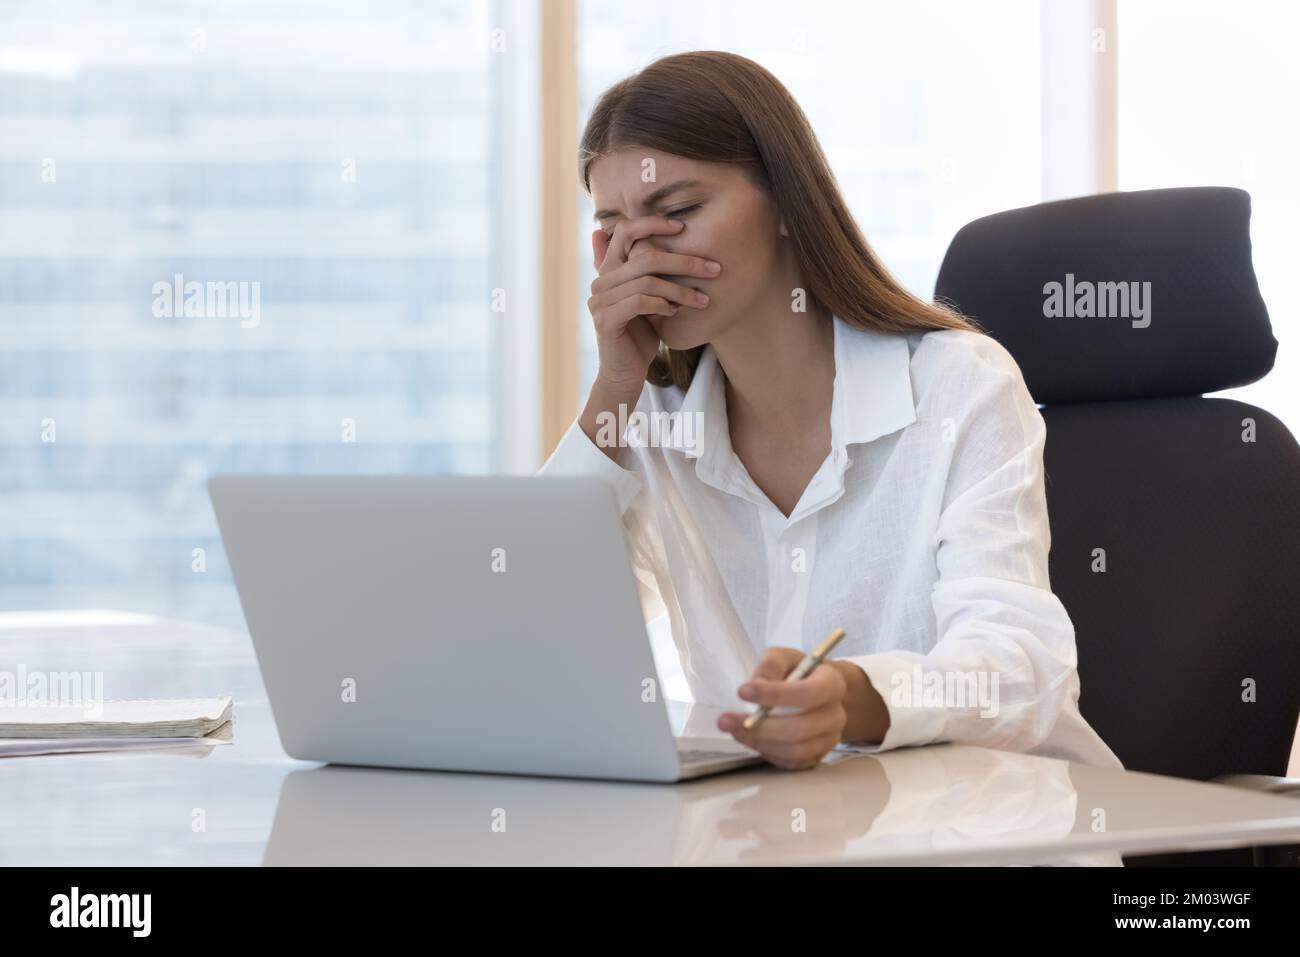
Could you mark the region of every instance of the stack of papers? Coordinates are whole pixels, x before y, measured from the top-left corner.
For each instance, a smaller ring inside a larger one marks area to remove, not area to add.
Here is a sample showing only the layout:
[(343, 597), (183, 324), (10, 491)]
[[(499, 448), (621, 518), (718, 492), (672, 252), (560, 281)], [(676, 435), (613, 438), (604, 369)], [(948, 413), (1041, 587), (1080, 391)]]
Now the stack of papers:
[(41, 704), (0, 706), (0, 757), (48, 753), (190, 747), (230, 743), (233, 700), (229, 695), (215, 698), (104, 701), (93, 706), (52, 706)]

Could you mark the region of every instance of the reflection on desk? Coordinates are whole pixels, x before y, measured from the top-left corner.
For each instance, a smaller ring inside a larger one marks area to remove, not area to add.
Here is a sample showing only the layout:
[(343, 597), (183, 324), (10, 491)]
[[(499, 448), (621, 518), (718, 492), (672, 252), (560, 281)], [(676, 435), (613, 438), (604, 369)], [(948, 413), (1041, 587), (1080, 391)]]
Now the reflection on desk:
[[(247, 635), (136, 616), (0, 615), (0, 659), (32, 669), (104, 672), (106, 692), (118, 697), (195, 697), (228, 690), (235, 695), (234, 742), (203, 757), (167, 752), (18, 757), (0, 761), (0, 866), (50, 865), (398, 863), (402, 864), (1119, 863), (1118, 854), (1300, 841), (1300, 802), (1285, 797), (998, 751), (948, 744), (868, 755), (843, 754), (813, 771), (791, 773), (764, 766), (675, 785), (328, 767), (290, 760), (280, 747)], [(703, 737), (714, 727), (712, 712), (672, 703), (668, 713), (676, 733)]]
[[(872, 756), (846, 755), (812, 772), (789, 773), (767, 768), (672, 786), (334, 767), (295, 771), (285, 779), (265, 860), (268, 865), (357, 864), (503, 864), (652, 865), (836, 863), (857, 859), (883, 863), (1016, 861), (1041, 856), (1043, 848), (1067, 844), (1076, 823), (1076, 798), (1068, 763), (973, 748), (939, 746)], [(1088, 862), (1120, 864), (1113, 852)]]

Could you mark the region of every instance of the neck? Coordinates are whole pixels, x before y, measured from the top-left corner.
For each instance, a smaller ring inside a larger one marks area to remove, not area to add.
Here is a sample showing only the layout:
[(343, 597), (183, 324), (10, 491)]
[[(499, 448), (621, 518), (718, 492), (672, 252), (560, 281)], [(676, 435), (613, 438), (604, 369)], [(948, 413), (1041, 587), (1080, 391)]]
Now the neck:
[(711, 343), (726, 378), (727, 409), (731, 428), (761, 422), (766, 429), (799, 434), (829, 422), (835, 372), (834, 355), (834, 331), (830, 312), (819, 306), (807, 313), (790, 312), (785, 298), (768, 298), (777, 308), (753, 312), (738, 330)]

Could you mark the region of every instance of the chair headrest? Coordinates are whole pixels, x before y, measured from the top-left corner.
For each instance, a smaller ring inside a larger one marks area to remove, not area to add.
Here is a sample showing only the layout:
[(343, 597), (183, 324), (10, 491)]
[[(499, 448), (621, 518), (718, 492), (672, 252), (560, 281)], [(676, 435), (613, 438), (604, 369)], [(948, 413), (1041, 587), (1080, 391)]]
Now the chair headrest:
[(1252, 383), (1272, 369), (1277, 345), (1252, 265), (1249, 193), (1234, 188), (1196, 187), (1112, 193), (1052, 202), (998, 213), (970, 222), (952, 239), (936, 283), (935, 298), (949, 301), (1006, 347), (1020, 365), (1029, 391), (1037, 403), (1196, 395)]

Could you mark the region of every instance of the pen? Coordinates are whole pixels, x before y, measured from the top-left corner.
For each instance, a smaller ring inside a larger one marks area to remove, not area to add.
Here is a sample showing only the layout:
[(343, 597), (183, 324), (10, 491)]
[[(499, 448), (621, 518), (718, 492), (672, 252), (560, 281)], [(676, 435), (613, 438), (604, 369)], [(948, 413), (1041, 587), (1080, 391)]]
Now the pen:
[[(834, 648), (845, 635), (844, 629), (836, 628), (811, 654), (807, 654), (784, 679), (787, 683), (797, 681), (805, 677), (815, 669)], [(760, 706), (745, 719), (742, 726), (746, 729), (753, 729), (769, 712), (768, 706)]]

